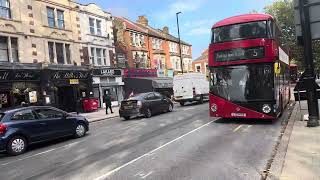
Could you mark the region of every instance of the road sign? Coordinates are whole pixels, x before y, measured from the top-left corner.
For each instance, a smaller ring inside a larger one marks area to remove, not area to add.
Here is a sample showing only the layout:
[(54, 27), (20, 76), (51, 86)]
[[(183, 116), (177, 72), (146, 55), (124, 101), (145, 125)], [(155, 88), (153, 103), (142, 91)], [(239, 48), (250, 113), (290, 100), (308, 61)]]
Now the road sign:
[[(307, 5), (305, 5), (309, 7), (310, 19), (309, 17), (311, 29), (311, 36), (313, 40), (315, 40), (320, 39), (320, 0), (308, 0), (308, 4)], [(294, 16), (296, 28), (296, 35), (297, 37), (302, 36), (301, 28), (301, 24), (299, 8), (299, 1), (301, 0), (294, 0), (294, 11), (295, 9)]]

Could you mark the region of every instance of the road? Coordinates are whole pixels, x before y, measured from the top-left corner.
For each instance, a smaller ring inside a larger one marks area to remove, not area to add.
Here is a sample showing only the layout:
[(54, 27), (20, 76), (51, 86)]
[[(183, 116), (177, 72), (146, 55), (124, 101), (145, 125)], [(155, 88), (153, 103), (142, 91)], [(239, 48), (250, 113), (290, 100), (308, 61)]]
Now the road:
[(83, 179), (160, 179), (168, 180), (177, 179), (260, 179), (261, 173), (266, 166), (281, 130), (281, 119), (273, 123), (241, 120), (224, 120), (208, 117), (208, 104), (192, 105), (183, 107), (177, 106), (172, 113), (161, 114), (148, 119), (141, 118), (125, 121), (118, 118), (92, 123), (90, 132), (86, 137), (79, 139), (65, 139), (35, 146), (23, 155), (12, 157), (5, 155), (0, 155), (0, 179), (33, 179), (72, 179), (76, 180)]

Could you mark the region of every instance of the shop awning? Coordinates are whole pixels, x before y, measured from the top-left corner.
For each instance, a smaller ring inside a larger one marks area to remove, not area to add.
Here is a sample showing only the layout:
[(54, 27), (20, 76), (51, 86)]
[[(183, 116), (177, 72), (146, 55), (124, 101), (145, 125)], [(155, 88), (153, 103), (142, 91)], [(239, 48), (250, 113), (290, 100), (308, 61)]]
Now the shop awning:
[(141, 79), (145, 79), (153, 82), (152, 83), (153, 88), (157, 89), (164, 88), (173, 88), (173, 79), (168, 77), (146, 77), (144, 78), (138, 78)]

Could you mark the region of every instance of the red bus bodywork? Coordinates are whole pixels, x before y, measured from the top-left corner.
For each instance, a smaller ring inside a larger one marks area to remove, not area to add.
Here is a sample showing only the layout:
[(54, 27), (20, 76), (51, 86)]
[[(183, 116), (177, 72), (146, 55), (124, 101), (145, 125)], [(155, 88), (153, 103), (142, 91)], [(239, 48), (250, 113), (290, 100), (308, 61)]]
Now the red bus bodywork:
[[(279, 46), (277, 41), (273, 38), (269, 38), (260, 38), (241, 40), (231, 41), (219, 43), (211, 43), (209, 46), (209, 55), (208, 64), (210, 68), (225, 67), (241, 65), (246, 65), (262, 63), (268, 63), (273, 64), (280, 61), (278, 59), (279, 53)], [(234, 118), (241, 118), (264, 119), (276, 119), (282, 112), (284, 108), (289, 101), (290, 95), (290, 87), (288, 83), (284, 83), (274, 88), (275, 96), (275, 102), (277, 105), (276, 109), (274, 113), (268, 114), (262, 112), (254, 108), (250, 108), (256, 104), (247, 103), (247, 106), (237, 103), (230, 101), (215, 94), (210, 91), (210, 106), (209, 108), (211, 117)], [(220, 51), (233, 49), (240, 48), (248, 48), (251, 47), (264, 47), (264, 51), (265, 55), (263, 58), (255, 59), (248, 59), (236, 60), (224, 62), (219, 62), (215, 61), (214, 55), (216, 51)], [(232, 25), (251, 22), (262, 21), (274, 21), (273, 17), (269, 15), (263, 14), (246, 14), (248, 15), (233, 16), (235, 17), (228, 18), (217, 23), (212, 27), (212, 29), (224, 26)], [(280, 83), (279, 77), (274, 76), (274, 82)], [(261, 106), (264, 102), (260, 102), (257, 106)], [(284, 64), (283, 67), (289, 66), (289, 64)], [(282, 78), (286, 79), (284, 74)]]

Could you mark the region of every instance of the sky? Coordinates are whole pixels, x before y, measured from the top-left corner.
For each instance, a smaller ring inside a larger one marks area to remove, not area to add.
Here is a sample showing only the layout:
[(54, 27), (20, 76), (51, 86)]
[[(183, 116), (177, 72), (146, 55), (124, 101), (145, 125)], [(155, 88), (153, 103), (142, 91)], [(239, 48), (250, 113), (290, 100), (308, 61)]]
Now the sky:
[(176, 12), (182, 12), (179, 16), (180, 31), (181, 39), (191, 44), (192, 44), (193, 54), (193, 59), (195, 59), (208, 47), (210, 40), (210, 29), (213, 24), (225, 18), (236, 15), (248, 13), (254, 11), (263, 12), (263, 8), (267, 5), (270, 5), (274, 0), (78, 0), (78, 2), (85, 4), (94, 3), (100, 6), (106, 11), (110, 12), (114, 16), (120, 16), (125, 17), (133, 21), (137, 20), (138, 16), (145, 15), (149, 21), (149, 25), (160, 30), (165, 26), (168, 26), (170, 34), (177, 36)]

